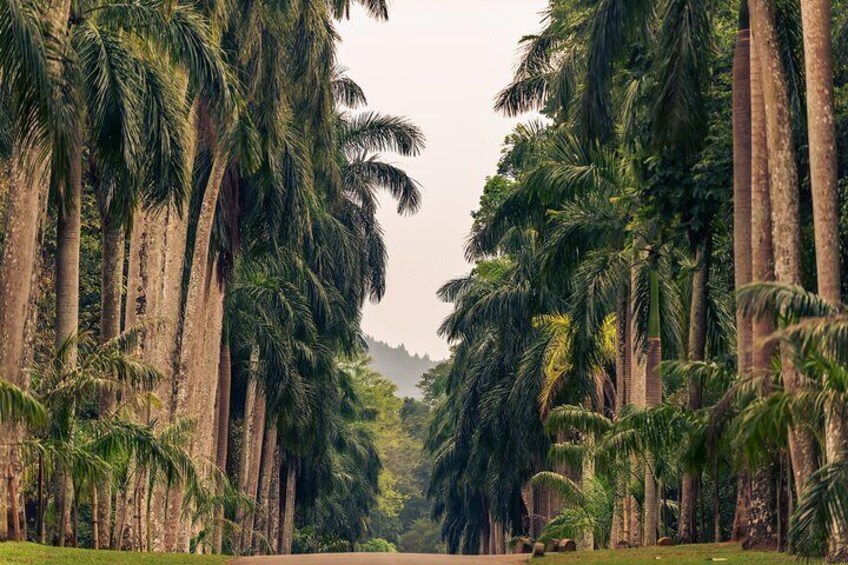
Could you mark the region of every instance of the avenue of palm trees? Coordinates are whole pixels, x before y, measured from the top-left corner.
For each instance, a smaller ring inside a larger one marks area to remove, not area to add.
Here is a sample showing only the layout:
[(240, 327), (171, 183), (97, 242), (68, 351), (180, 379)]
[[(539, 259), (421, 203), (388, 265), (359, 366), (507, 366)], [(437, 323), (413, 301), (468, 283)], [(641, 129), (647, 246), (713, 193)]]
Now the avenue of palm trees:
[[(510, 116), (535, 112), (507, 138), (496, 175), (488, 178), (465, 250), (472, 272), (444, 284), (438, 295), (454, 308), (439, 330), (452, 346), (452, 357), (422, 377), (430, 474), (426, 495), (449, 553), (502, 554), (535, 540), (575, 539), (579, 550), (656, 545), (665, 536), (681, 544), (735, 540), (747, 549), (776, 550), (848, 563), (848, 283), (842, 275), (848, 256), (841, 243), (848, 229), (848, 3), (819, 0), (550, 0), (537, 34), (524, 37), (514, 79), (495, 99), (496, 110)], [(366, 94), (336, 61), (336, 21), (350, 17), (353, 2), (376, 20), (390, 17), (388, 0), (0, 0), (0, 328), (0, 539), (134, 551), (264, 554), (361, 548), (372, 535), (371, 517), (388, 489), (361, 382), (364, 348), (360, 325), (364, 300), (380, 301), (386, 290), (387, 250), (377, 215), (380, 198), (390, 198), (400, 214), (413, 214), (420, 206), (419, 185), (387, 156), (417, 156), (425, 136), (413, 122), (367, 108)]]
[[(423, 133), (410, 121), (366, 109), (365, 93), (335, 63), (336, 21), (349, 15), (348, 1), (241, 2), (5, 0), (0, 5), (3, 227), (0, 289), (0, 539), (145, 551), (291, 553), (296, 523), (318, 505), (339, 505), (333, 516), (342, 540), (359, 541), (364, 519), (376, 502), (380, 464), (372, 435), (358, 423), (367, 417), (355, 387), (338, 361), (361, 354), (362, 342), (359, 325), (363, 300), (379, 300), (385, 291), (386, 251), (376, 213), (378, 192), (387, 190), (402, 215), (417, 211), (420, 187), (404, 171), (381, 158), (387, 152), (413, 157), (424, 147)], [(387, 5), (380, 0), (360, 2), (372, 18), (386, 19)]]
[(433, 387), (441, 396), (433, 417), (428, 448), (435, 459), (430, 492), (449, 549), (460, 552), (504, 553), (519, 535), (545, 540), (571, 538), (583, 549), (653, 545), (663, 536), (681, 543), (736, 540), (746, 548), (779, 550), (841, 562), (848, 560), (848, 448), (844, 264), (846, 145), (846, 5), (826, 0), (662, 0), (551, 1), (538, 34), (524, 37), (514, 81), (497, 96), (496, 108), (509, 116), (537, 110), (543, 119), (530, 118), (507, 139), (497, 173), (487, 181), (465, 252), (476, 265), (467, 276), (445, 283), (440, 296), (454, 307), (440, 331), (455, 346)]

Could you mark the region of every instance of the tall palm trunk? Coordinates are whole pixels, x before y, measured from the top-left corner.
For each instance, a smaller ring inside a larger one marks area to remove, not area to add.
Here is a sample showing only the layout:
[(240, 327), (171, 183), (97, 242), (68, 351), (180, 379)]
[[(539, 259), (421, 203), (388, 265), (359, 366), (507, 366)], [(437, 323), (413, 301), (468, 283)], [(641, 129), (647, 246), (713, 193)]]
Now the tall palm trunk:
[[(210, 283), (215, 277), (210, 277), (210, 244), (217, 202), (227, 165), (228, 154), (221, 146), (214, 148), (212, 167), (203, 195), (199, 215), (196, 222), (195, 238), (184, 310), (177, 376), (176, 412), (183, 414), (197, 422), (197, 429), (191, 447), (193, 457), (209, 457), (209, 453), (202, 452), (206, 437), (212, 437), (212, 418), (203, 418), (203, 412), (206, 408), (201, 399), (209, 389), (214, 389), (216, 384), (202, 383), (203, 346), (207, 338), (206, 323), (196, 323), (206, 320)], [(165, 547), (169, 551), (187, 551), (191, 525), (181, 524), (182, 488), (174, 491), (174, 503), (168, 513), (168, 520), (179, 534), (173, 545)]]
[[(688, 344), (689, 361), (703, 361), (705, 357), (707, 317), (708, 290), (711, 248), (711, 244), (708, 240), (696, 250), (696, 268), (692, 280)], [(699, 474), (688, 471), (684, 473), (681, 488), (681, 496), (679, 536), (682, 543), (691, 543), (696, 540), (695, 513), (698, 502), (698, 492)], [(702, 408), (702, 390), (699, 382), (690, 379), (687, 391), (688, 395), (687, 404), (689, 410), (694, 412)]]
[[(833, 75), (830, 0), (804, 0), (801, 4), (806, 72), (808, 129), (811, 185), (813, 201), (818, 293), (826, 300), (834, 304), (841, 304), (840, 242), (839, 235), (837, 157), (833, 92)], [(827, 463), (838, 463), (846, 458), (845, 452), (848, 447), (848, 415), (843, 406), (832, 404), (826, 408), (825, 450)], [(841, 562), (848, 561), (848, 532), (834, 522), (829, 540), (828, 560)]]
[[(247, 479), (247, 487), (246, 494), (251, 501), (257, 501), (263, 443), (263, 439), (265, 435), (266, 409), (266, 399), (263, 391), (258, 387), (256, 404), (250, 438), (245, 447), (251, 450)], [(241, 546), (243, 550), (249, 550), (252, 544), (256, 512), (252, 512), (246, 516), (243, 525)]]
[[(766, 121), (775, 270), (777, 282), (801, 286), (801, 250), (798, 176), (792, 130), (792, 118), (789, 105), (787, 76), (782, 62), (776, 25), (774, 0), (750, 0), (751, 16), (754, 39), (761, 65)], [(816, 452), (814, 439), (807, 429), (797, 426), (790, 429), (789, 444), (797, 496), (803, 498), (803, 489), (816, 467)], [(801, 387), (801, 377), (795, 367), (788, 346), (782, 346), (782, 375), (784, 386), (789, 393), (796, 393)]]
[[(774, 280), (774, 269), (771, 202), (769, 186), (769, 156), (767, 144), (767, 133), (762, 76), (763, 69), (759, 61), (759, 44), (754, 41), (751, 51), (751, 157), (752, 163), (751, 186), (751, 276), (753, 282), (766, 282)], [(752, 471), (749, 484), (748, 525), (744, 547), (749, 548), (772, 549), (776, 547), (773, 481), (768, 468)], [(768, 391), (769, 368), (776, 349), (765, 338), (773, 332), (772, 317), (764, 316), (752, 320), (752, 349), (751, 378), (762, 379), (761, 391)]]
[(281, 474), (282, 460), (279, 442), (274, 456), (270, 497), (268, 511), (268, 525), (267, 536), (270, 547), (271, 554), (278, 554), (280, 546), (279, 542), (280, 532), (280, 515), (281, 483), (282, 479)]
[[(733, 183), (734, 188), (733, 203), (733, 234), (735, 287), (737, 291), (751, 282), (751, 232), (752, 132), (751, 83), (752, 73), (760, 71), (752, 68), (748, 6), (746, 0), (741, 3), (739, 23), (733, 65)], [(752, 359), (752, 330), (751, 319), (740, 309), (736, 310), (736, 323), (737, 369), (742, 378), (749, 378)], [(737, 483), (737, 503), (734, 518), (734, 539), (744, 537), (747, 531), (749, 489), (750, 479), (746, 471), (742, 470)]]
[[(230, 347), (226, 337), (221, 344), (219, 369), (218, 404), (216, 453), (215, 463), (222, 472), (226, 472), (226, 467), (229, 443), (230, 396), (231, 392), (232, 367)], [(224, 507), (220, 506), (217, 511), (217, 523), (215, 527), (215, 537), (214, 541), (215, 551), (218, 555), (222, 552)]]
[[(257, 384), (255, 379), (251, 378), (248, 383), (245, 398), (245, 404), (242, 423), (242, 431), (241, 450), (238, 471), (238, 491), (243, 494), (247, 492), (251, 453), (254, 451), (250, 448), (254, 415), (257, 399)], [(245, 514), (244, 510), (240, 506), (236, 511), (235, 522), (239, 529), (243, 525)], [(241, 552), (241, 531), (233, 536), (233, 545), (236, 553)], [(255, 364), (253, 359), (259, 357), (255, 348), (251, 353), (251, 367)]]
[[(657, 271), (652, 267), (650, 274), (650, 296), (647, 345), (647, 359), (645, 389), (645, 405), (647, 409), (659, 406), (662, 401), (662, 377), (660, 367), (662, 356), (660, 330), (659, 297), (659, 283)], [(644, 545), (649, 546), (656, 545), (659, 525), (658, 518), (659, 497), (656, 479), (654, 475), (654, 462), (649, 456), (645, 476)]]
[[(620, 291), (616, 309), (616, 355), (615, 359), (616, 381), (616, 395), (615, 418), (619, 417), (627, 402), (627, 351), (629, 347), (628, 340), (628, 321), (627, 314), (628, 292), (626, 287)], [(616, 548), (618, 543), (626, 539), (626, 514), (625, 510), (626, 488), (626, 476), (620, 472), (616, 477), (615, 497), (610, 538), (610, 548)]]
[(273, 507), (270, 499), (275, 460), (275, 454), (277, 446), (277, 438), (276, 419), (272, 417), (266, 428), (260, 473), (260, 478), (257, 499), (258, 514), (255, 523), (255, 528), (258, 534), (254, 538), (253, 546), (256, 553), (265, 553), (270, 542), (266, 536)]
[[(635, 265), (631, 266), (630, 294), (628, 305), (628, 339), (629, 347), (627, 360), (628, 364), (627, 374), (629, 379), (627, 388), (628, 394), (628, 403), (637, 408), (645, 408), (646, 357), (639, 343), (639, 327), (637, 313), (638, 282), (638, 271)], [(642, 539), (642, 529), (641, 510), (635, 496), (629, 495), (627, 499), (629, 508), (627, 512), (628, 519), (629, 541), (631, 546), (641, 545)], [(634, 455), (630, 463), (630, 472), (637, 475), (643, 467), (641, 462)]]
[(290, 555), (292, 550), (293, 535), (294, 529), (294, 522), (296, 506), (297, 459), (292, 456), (288, 456), (285, 461), (286, 475), (286, 482), (281, 536), (280, 553), (283, 555)]
[[(48, 167), (34, 148), (15, 146), (10, 164), (10, 175), (5, 217), (3, 254), (0, 260), (0, 374), (6, 380), (18, 386), (25, 386), (21, 364), (25, 354), (25, 330), (36, 264), (37, 246), (42, 211), (46, 205)], [(8, 494), (4, 480), (0, 480), (4, 483), (0, 490), (0, 541), (6, 539), (7, 531)], [(12, 455), (8, 446), (0, 446), (0, 478), (15, 473), (11, 466)], [(15, 437), (20, 431), (10, 426), (7, 430), (0, 424), (0, 434), (4, 437)]]
[[(101, 260), (101, 311), (100, 332), (101, 342), (105, 343), (119, 336), (121, 331), (121, 306), (123, 283), (124, 249), (124, 227), (114, 218), (110, 216), (101, 202), (102, 255)], [(97, 535), (95, 549), (99, 549), (100, 543), (104, 543), (104, 547), (108, 547), (111, 515), (111, 484), (107, 482), (98, 488), (96, 510), (96, 514), (91, 516), (96, 522)], [(116, 400), (114, 391), (104, 391), (101, 396), (99, 410), (101, 417), (107, 417), (114, 409)]]
[[(58, 213), (55, 287), (56, 285), (56, 317), (55, 348), (63, 354), (61, 361), (66, 370), (72, 370), (77, 362), (77, 348), (75, 340), (79, 324), (79, 268), (81, 225), (81, 147), (73, 147), (70, 152), (70, 168), (61, 199)], [(57, 493), (59, 508), (59, 545), (64, 547), (72, 504), (69, 499), (72, 495), (68, 485), (70, 480), (65, 469), (58, 474)]]

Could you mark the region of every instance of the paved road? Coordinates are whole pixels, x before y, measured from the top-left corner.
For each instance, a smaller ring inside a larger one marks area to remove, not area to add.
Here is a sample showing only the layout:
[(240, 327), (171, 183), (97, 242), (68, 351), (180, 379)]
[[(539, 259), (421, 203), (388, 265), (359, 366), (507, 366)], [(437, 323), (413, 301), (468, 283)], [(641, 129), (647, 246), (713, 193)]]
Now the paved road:
[(349, 553), (345, 554), (324, 554), (253, 557), (233, 560), (232, 565), (380, 565), (513, 565), (527, 563), (529, 555), (464, 556), (457, 556), (426, 554)]

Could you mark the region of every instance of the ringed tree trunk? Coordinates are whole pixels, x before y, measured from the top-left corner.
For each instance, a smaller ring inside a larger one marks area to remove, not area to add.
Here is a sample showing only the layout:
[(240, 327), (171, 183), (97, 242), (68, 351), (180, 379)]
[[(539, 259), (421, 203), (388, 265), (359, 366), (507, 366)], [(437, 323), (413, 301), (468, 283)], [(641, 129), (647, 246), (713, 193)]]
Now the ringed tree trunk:
[[(660, 366), (662, 355), (660, 331), (659, 296), (659, 282), (658, 275), (655, 269), (651, 267), (650, 278), (650, 298), (647, 343), (645, 393), (645, 405), (648, 409), (660, 406), (662, 400), (662, 376)], [(658, 518), (659, 497), (656, 478), (654, 474), (654, 461), (649, 456), (645, 474), (645, 502), (644, 545), (649, 546), (656, 545), (659, 525)]]
[[(775, 20), (775, 5), (773, 0), (750, 0), (751, 18), (755, 42), (761, 66), (766, 120), (775, 269), (777, 282), (801, 286), (801, 250), (798, 176), (792, 130), (792, 120), (788, 98), (788, 83), (781, 56)], [(789, 444), (797, 496), (802, 500), (804, 487), (816, 468), (816, 445), (811, 433), (803, 427), (793, 427), (789, 434)], [(796, 369), (788, 347), (784, 344), (781, 348), (783, 384), (789, 393), (800, 391), (802, 385), (801, 376)]]
[(290, 456), (285, 460), (286, 476), (286, 482), (283, 517), (282, 524), (282, 538), (281, 542), (280, 553), (284, 555), (290, 555), (292, 550), (296, 502), (297, 458)]
[[(840, 242), (839, 235), (837, 159), (833, 90), (833, 74), (830, 0), (806, 0), (801, 3), (806, 74), (809, 153), (815, 239), (818, 293), (831, 304), (841, 304)], [(825, 408), (825, 454), (828, 463), (837, 463), (845, 459), (848, 446), (848, 427), (845, 408), (832, 404)], [(831, 527), (827, 556), (831, 562), (848, 562), (848, 533), (835, 522)]]
[[(735, 287), (737, 291), (752, 281), (752, 203), (751, 198), (752, 166), (752, 75), (755, 71), (759, 76), (759, 69), (753, 69), (747, 0), (743, 0), (740, 9), (740, 18), (733, 64), (733, 177), (734, 188), (733, 203), (733, 234)], [(736, 336), (738, 373), (743, 379), (750, 378), (753, 350), (752, 320), (740, 310), (736, 309)], [(747, 521), (750, 491), (750, 480), (747, 471), (742, 470), (737, 483), (737, 503), (734, 518), (733, 539), (745, 537), (747, 529)]]
[[(774, 280), (771, 200), (769, 186), (769, 157), (767, 145), (767, 134), (762, 75), (763, 70), (759, 60), (759, 43), (754, 40), (751, 51), (751, 157), (752, 161), (751, 194), (751, 273), (753, 282), (768, 282)], [(752, 470), (748, 486), (747, 527), (743, 547), (753, 549), (773, 549), (777, 547), (773, 483), (768, 466), (764, 469)], [(764, 394), (770, 389), (769, 368), (776, 349), (766, 338), (773, 332), (774, 326), (770, 315), (752, 319), (752, 354), (751, 377), (760, 380), (760, 389)]]

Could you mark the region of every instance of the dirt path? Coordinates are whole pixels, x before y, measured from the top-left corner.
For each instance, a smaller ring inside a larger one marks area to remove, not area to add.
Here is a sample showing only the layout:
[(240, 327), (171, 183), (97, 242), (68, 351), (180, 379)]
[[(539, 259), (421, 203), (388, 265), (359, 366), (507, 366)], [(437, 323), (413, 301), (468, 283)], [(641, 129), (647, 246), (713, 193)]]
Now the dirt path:
[(267, 556), (236, 559), (230, 563), (234, 565), (381, 565), (471, 565), (479, 564), (488, 565), (517, 565), (528, 561), (528, 555), (465, 556), (426, 554), (351, 553), (345, 554), (324, 554), (277, 556)]

